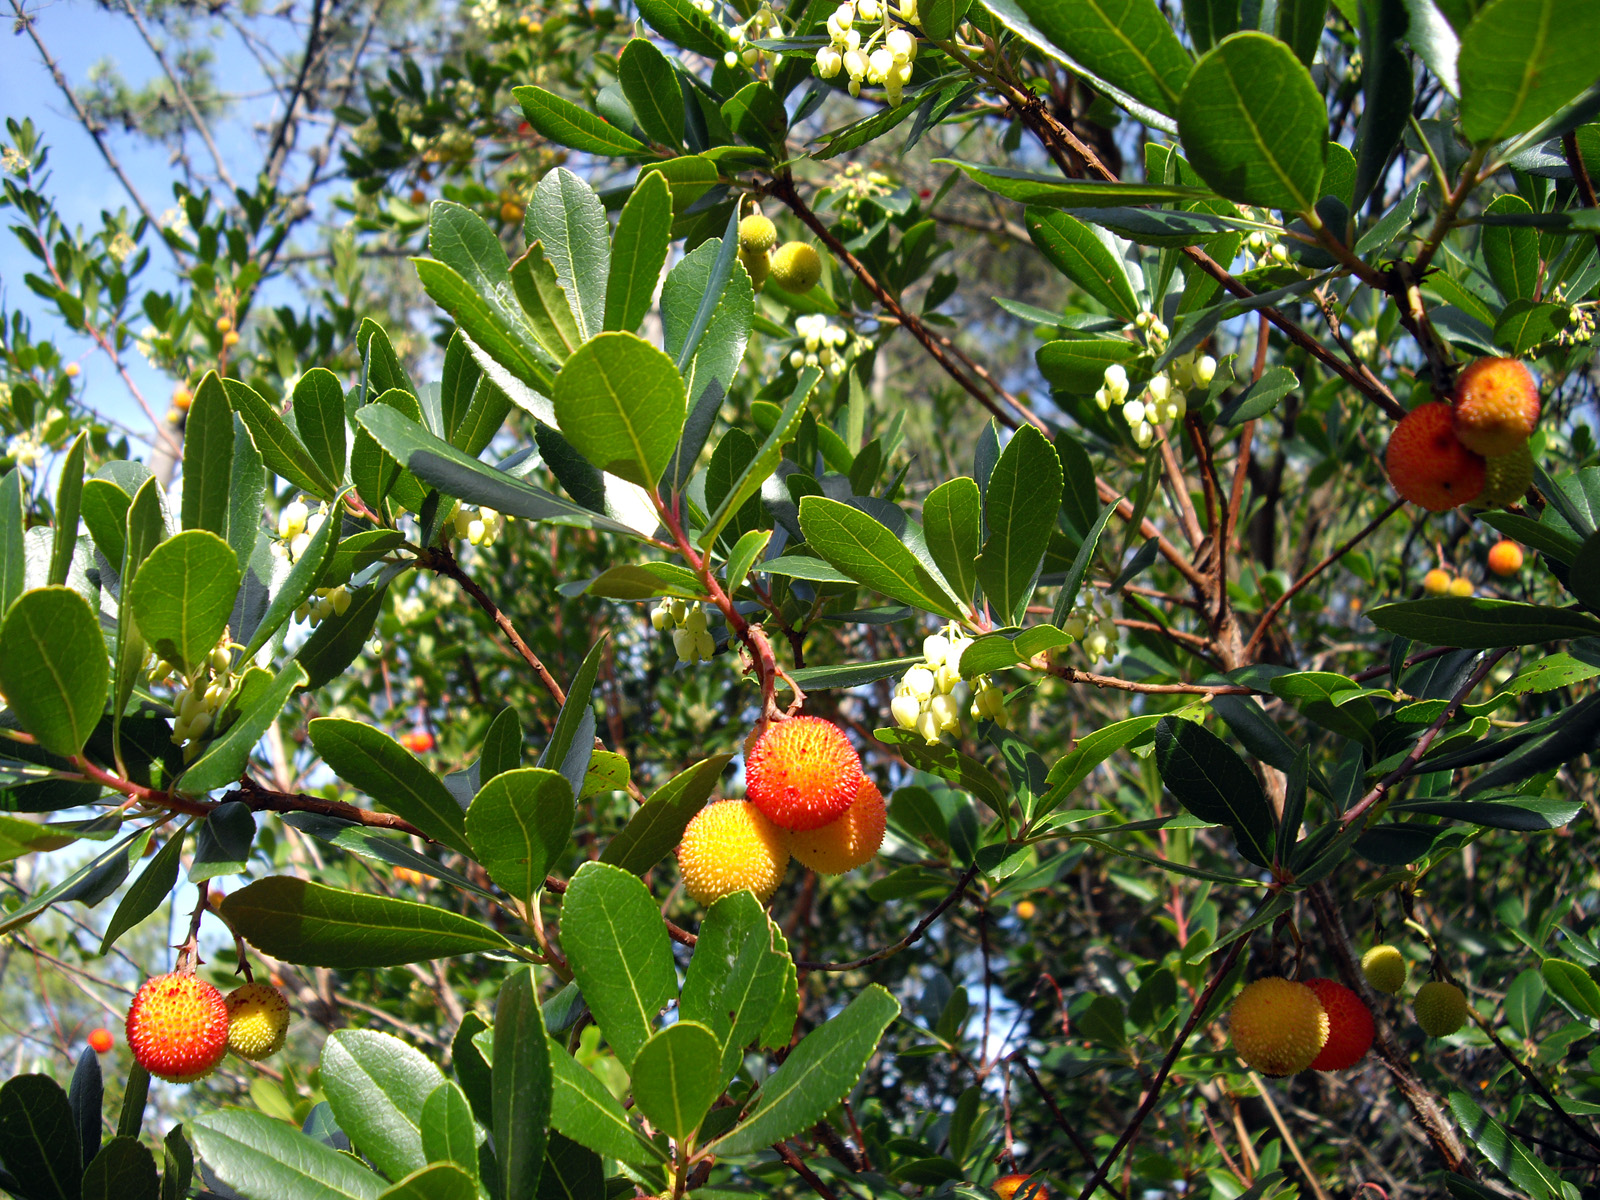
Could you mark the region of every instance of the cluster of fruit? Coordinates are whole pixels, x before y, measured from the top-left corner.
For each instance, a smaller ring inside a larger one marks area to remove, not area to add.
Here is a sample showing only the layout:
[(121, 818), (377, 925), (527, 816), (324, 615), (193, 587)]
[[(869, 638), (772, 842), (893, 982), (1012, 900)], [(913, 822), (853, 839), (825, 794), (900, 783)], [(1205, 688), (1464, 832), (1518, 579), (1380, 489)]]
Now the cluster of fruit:
[[(1420, 1028), (1429, 1037), (1444, 1037), (1455, 1033), (1463, 1027), (1468, 1017), (1468, 1003), (1465, 995), (1456, 984), (1443, 980), (1432, 980), (1422, 984), (1412, 999), (1413, 1012)], [(1372, 946), (1362, 957), (1361, 966), (1367, 982), (1375, 990), (1387, 995), (1397, 995), (1405, 985), (1409, 971), (1405, 957), (1397, 947), (1386, 942)]]
[(1451, 400), (1427, 402), (1410, 411), (1396, 426), (1386, 451), (1385, 466), (1398, 495), (1430, 511), (1441, 512), (1464, 503), (1487, 509), (1515, 503), (1533, 482), (1534, 464), (1526, 442), (1536, 427), (1542, 406), (1537, 385), (1524, 363), (1510, 358), (1478, 358), (1460, 376)]
[(801, 716), (773, 722), (746, 743), (746, 800), (721, 800), (704, 807), (687, 825), (677, 854), (686, 891), (704, 906), (744, 888), (751, 891), (764, 903), (772, 897), (786, 874), (790, 856), (821, 874), (842, 874), (870, 862), (880, 848), (886, 828), (886, 809), (880, 790), (863, 772), (858, 755), (839, 726), (818, 717)]
[(652, 627), (658, 632), (664, 632), (671, 626), (673, 644), (680, 661), (692, 666), (702, 661), (710, 661), (715, 652), (715, 641), (708, 629), (706, 604), (695, 605), (680, 598), (663, 598), (651, 614)]
[[(891, 704), (891, 713), (900, 728), (917, 731), (930, 745), (937, 743), (945, 732), (961, 733), (960, 710), (953, 693), (961, 683), (960, 662), (964, 651), (973, 644), (973, 639), (964, 636), (956, 626), (950, 625), (942, 632), (925, 638), (923, 644), (924, 661), (908, 669), (897, 686)], [(1004, 729), (1009, 726), (1009, 719), (1003, 695), (985, 674), (971, 680), (972, 696), (969, 712), (974, 720), (990, 720)]]
[[(216, 987), (182, 970), (147, 980), (136, 993), (126, 1017), (126, 1039), (136, 1061), (152, 1075), (172, 1083), (190, 1083), (210, 1075), (229, 1050), (250, 1061), (262, 1061), (282, 1048), (290, 1019), (289, 999), (277, 988), (265, 983), (247, 982), (224, 997)], [(109, 1034), (101, 1040), (109, 1050)]]
[(777, 247), (777, 228), (771, 220), (758, 211), (742, 218), (739, 225), (739, 258), (750, 277), (755, 291), (760, 291), (769, 277), (782, 289), (796, 295), (807, 293), (821, 280), (822, 260), (816, 249), (808, 243), (793, 240)]

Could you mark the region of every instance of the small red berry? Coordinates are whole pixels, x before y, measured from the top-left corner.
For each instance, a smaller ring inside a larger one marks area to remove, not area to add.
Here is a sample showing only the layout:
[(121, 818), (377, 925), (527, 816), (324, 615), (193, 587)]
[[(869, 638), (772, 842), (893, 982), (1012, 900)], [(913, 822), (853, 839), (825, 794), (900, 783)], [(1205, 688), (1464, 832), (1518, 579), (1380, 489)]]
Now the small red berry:
[(152, 1074), (169, 1082), (191, 1082), (210, 1075), (227, 1051), (229, 1019), (226, 1001), (218, 989), (188, 973), (176, 972), (148, 979), (135, 995), (126, 1020), (126, 1038), (137, 1062)]
[(1328, 979), (1310, 979), (1307, 984), (1317, 996), (1328, 1016), (1329, 1032), (1322, 1049), (1310, 1065), (1310, 1069), (1320, 1071), (1344, 1070), (1352, 1066), (1365, 1056), (1374, 1038), (1375, 1028), (1371, 1012), (1355, 992), (1336, 981)]
[(98, 1027), (90, 1032), (87, 1039), (89, 1046), (99, 1054), (109, 1053), (114, 1044), (114, 1038), (110, 1031), (103, 1027)]
[(402, 747), (415, 754), (422, 754), (431, 751), (435, 744), (435, 740), (431, 732), (424, 730), (413, 730), (401, 734), (397, 740)]

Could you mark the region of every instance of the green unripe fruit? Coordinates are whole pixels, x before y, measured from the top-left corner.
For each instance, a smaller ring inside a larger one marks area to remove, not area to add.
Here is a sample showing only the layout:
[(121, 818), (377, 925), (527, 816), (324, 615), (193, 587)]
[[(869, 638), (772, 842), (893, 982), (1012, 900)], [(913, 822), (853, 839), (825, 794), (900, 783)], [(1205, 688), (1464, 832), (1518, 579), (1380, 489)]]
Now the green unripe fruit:
[(1473, 507), (1493, 508), (1514, 504), (1521, 499), (1533, 482), (1534, 465), (1531, 453), (1525, 443), (1510, 454), (1485, 458), (1485, 480), (1483, 490), (1474, 502)]
[(774, 223), (762, 214), (750, 214), (740, 221), (738, 232), (741, 251), (754, 255), (763, 255), (777, 244), (777, 231)]
[(792, 241), (781, 246), (773, 253), (771, 263), (771, 278), (783, 289), (795, 294), (807, 293), (820, 281), (822, 270), (821, 258), (815, 248), (807, 243)]
[(1378, 944), (1366, 951), (1361, 960), (1362, 970), (1368, 984), (1377, 991), (1391, 995), (1397, 994), (1405, 984), (1408, 972), (1408, 964), (1399, 950), (1391, 944)]
[(764, 285), (771, 271), (771, 260), (767, 251), (749, 252), (741, 247), (738, 256), (750, 277), (754, 292), (759, 292)]
[(1427, 1035), (1435, 1038), (1448, 1036), (1460, 1030), (1467, 1021), (1468, 1004), (1464, 993), (1454, 984), (1443, 981), (1431, 981), (1421, 986), (1413, 999), (1413, 1008), (1418, 1024)]

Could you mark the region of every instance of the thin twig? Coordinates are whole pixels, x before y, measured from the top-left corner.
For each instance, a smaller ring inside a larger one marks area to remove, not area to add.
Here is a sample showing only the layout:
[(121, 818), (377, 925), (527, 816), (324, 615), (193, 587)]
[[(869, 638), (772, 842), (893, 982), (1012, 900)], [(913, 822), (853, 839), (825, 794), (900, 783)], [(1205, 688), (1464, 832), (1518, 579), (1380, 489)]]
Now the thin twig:
[(978, 867), (974, 865), (963, 873), (950, 893), (919, 921), (906, 936), (899, 941), (862, 958), (846, 962), (828, 963), (796, 961), (797, 970), (833, 972), (853, 970), (888, 958), (904, 950), (921, 939), (932, 924), (953, 904), (959, 900), (978, 873)]
[(205, 122), (176, 72), (142, 20), (132, 0), (123, 0), (124, 10), (136, 26), (142, 38), (157, 60), (214, 161), (219, 179), (231, 191), (237, 192), (237, 187)]

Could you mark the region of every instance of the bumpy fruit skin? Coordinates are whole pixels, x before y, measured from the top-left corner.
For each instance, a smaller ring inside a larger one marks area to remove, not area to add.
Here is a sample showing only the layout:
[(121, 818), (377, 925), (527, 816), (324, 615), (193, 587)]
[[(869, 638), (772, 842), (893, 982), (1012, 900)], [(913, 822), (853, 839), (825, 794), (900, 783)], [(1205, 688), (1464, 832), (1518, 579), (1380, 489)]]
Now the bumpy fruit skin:
[(1508, 540), (1503, 540), (1491, 548), (1487, 557), (1489, 569), (1498, 576), (1507, 577), (1515, 575), (1522, 567), (1524, 560), (1524, 554), (1521, 547), (1516, 543)]
[(87, 1039), (89, 1046), (99, 1054), (107, 1053), (113, 1048), (114, 1038), (110, 1031), (101, 1027), (91, 1031)]
[(1425, 592), (1430, 595), (1440, 596), (1448, 593), (1452, 578), (1450, 573), (1441, 568), (1434, 568), (1426, 573), (1422, 581), (1422, 586)]
[(791, 840), (791, 852), (802, 864), (822, 874), (837, 875), (853, 870), (869, 862), (881, 847), (886, 827), (886, 809), (880, 790), (870, 778), (864, 778), (856, 798), (842, 816), (824, 826), (794, 834)]
[(251, 1061), (262, 1061), (282, 1048), (291, 1017), (289, 1001), (281, 991), (267, 984), (250, 982), (232, 991), (225, 999), (229, 1015), (228, 1046), (236, 1055)]
[(1310, 1069), (1318, 1071), (1344, 1070), (1356, 1064), (1369, 1050), (1375, 1035), (1375, 1027), (1371, 1012), (1357, 994), (1337, 981), (1326, 979), (1311, 979), (1306, 984), (1316, 995), (1328, 1017), (1328, 1035), (1324, 1046), (1310, 1065)]
[(1511, 454), (1485, 457), (1485, 481), (1483, 490), (1474, 503), (1477, 507), (1490, 508), (1504, 507), (1520, 501), (1533, 483), (1534, 464), (1531, 452), (1525, 443)]
[(1454, 431), (1451, 406), (1441, 402), (1420, 404), (1396, 425), (1386, 452), (1385, 467), (1399, 496), (1428, 510), (1438, 512), (1476, 500), (1483, 490), (1485, 475), (1484, 459), (1459, 442)]
[(763, 904), (770, 899), (785, 876), (790, 853), (788, 833), (771, 822), (755, 806), (745, 801), (729, 800), (712, 803), (695, 815), (687, 827), (678, 851), (680, 869), (687, 892), (704, 906), (742, 889), (750, 889)]
[(1475, 590), (1473, 583), (1465, 577), (1457, 577), (1449, 583), (1448, 592), (1450, 596), (1461, 598), (1473, 597)]
[(770, 256), (767, 251), (749, 252), (741, 249), (738, 254), (739, 259), (750, 277), (753, 291), (760, 292), (770, 274), (771, 268)]
[(739, 242), (741, 251), (753, 254), (764, 254), (772, 249), (777, 243), (777, 230), (775, 224), (764, 215), (753, 213), (741, 219), (738, 229)]
[(135, 995), (126, 1019), (126, 1038), (137, 1062), (153, 1075), (172, 1083), (189, 1083), (211, 1074), (228, 1049), (228, 1008), (222, 994), (212, 985), (186, 973), (171, 973), (147, 980)]
[(1375, 991), (1394, 996), (1404, 987), (1408, 973), (1408, 965), (1401, 951), (1391, 944), (1381, 943), (1371, 947), (1362, 955), (1361, 966), (1367, 982)]
[(774, 722), (750, 745), (746, 757), (746, 787), (749, 800), (770, 820), (784, 829), (800, 832), (819, 828), (839, 818), (855, 800), (864, 778), (856, 751), (838, 726), (817, 717), (801, 716)]
[(822, 270), (821, 258), (815, 248), (805, 242), (793, 241), (784, 244), (771, 254), (771, 278), (783, 289), (795, 294), (802, 294), (809, 291), (820, 281)]
[[(1012, 1200), (1020, 1195), (1023, 1200), (1049, 1200), (1051, 1193), (1042, 1181), (1035, 1180), (1032, 1176), (1021, 1174), (1008, 1174), (995, 1180), (991, 1187), (996, 1196), (1003, 1200)], [(1024, 1188), (1024, 1184), (1028, 1184), (1033, 1181), (1030, 1187)]]
[(1524, 445), (1537, 424), (1541, 406), (1538, 387), (1527, 367), (1520, 360), (1505, 358), (1481, 358), (1470, 364), (1459, 377), (1453, 399), (1456, 436), (1469, 449), (1483, 456), (1508, 455)]
[(1315, 992), (1306, 985), (1280, 977), (1265, 977), (1246, 986), (1235, 1000), (1228, 1017), (1235, 1050), (1247, 1066), (1269, 1076), (1286, 1076), (1307, 1069), (1320, 1053), (1329, 1036), (1329, 1018)]
[(1431, 981), (1421, 986), (1411, 1002), (1418, 1024), (1429, 1037), (1445, 1037), (1459, 1031), (1467, 1021), (1467, 999), (1459, 987), (1446, 981)]

